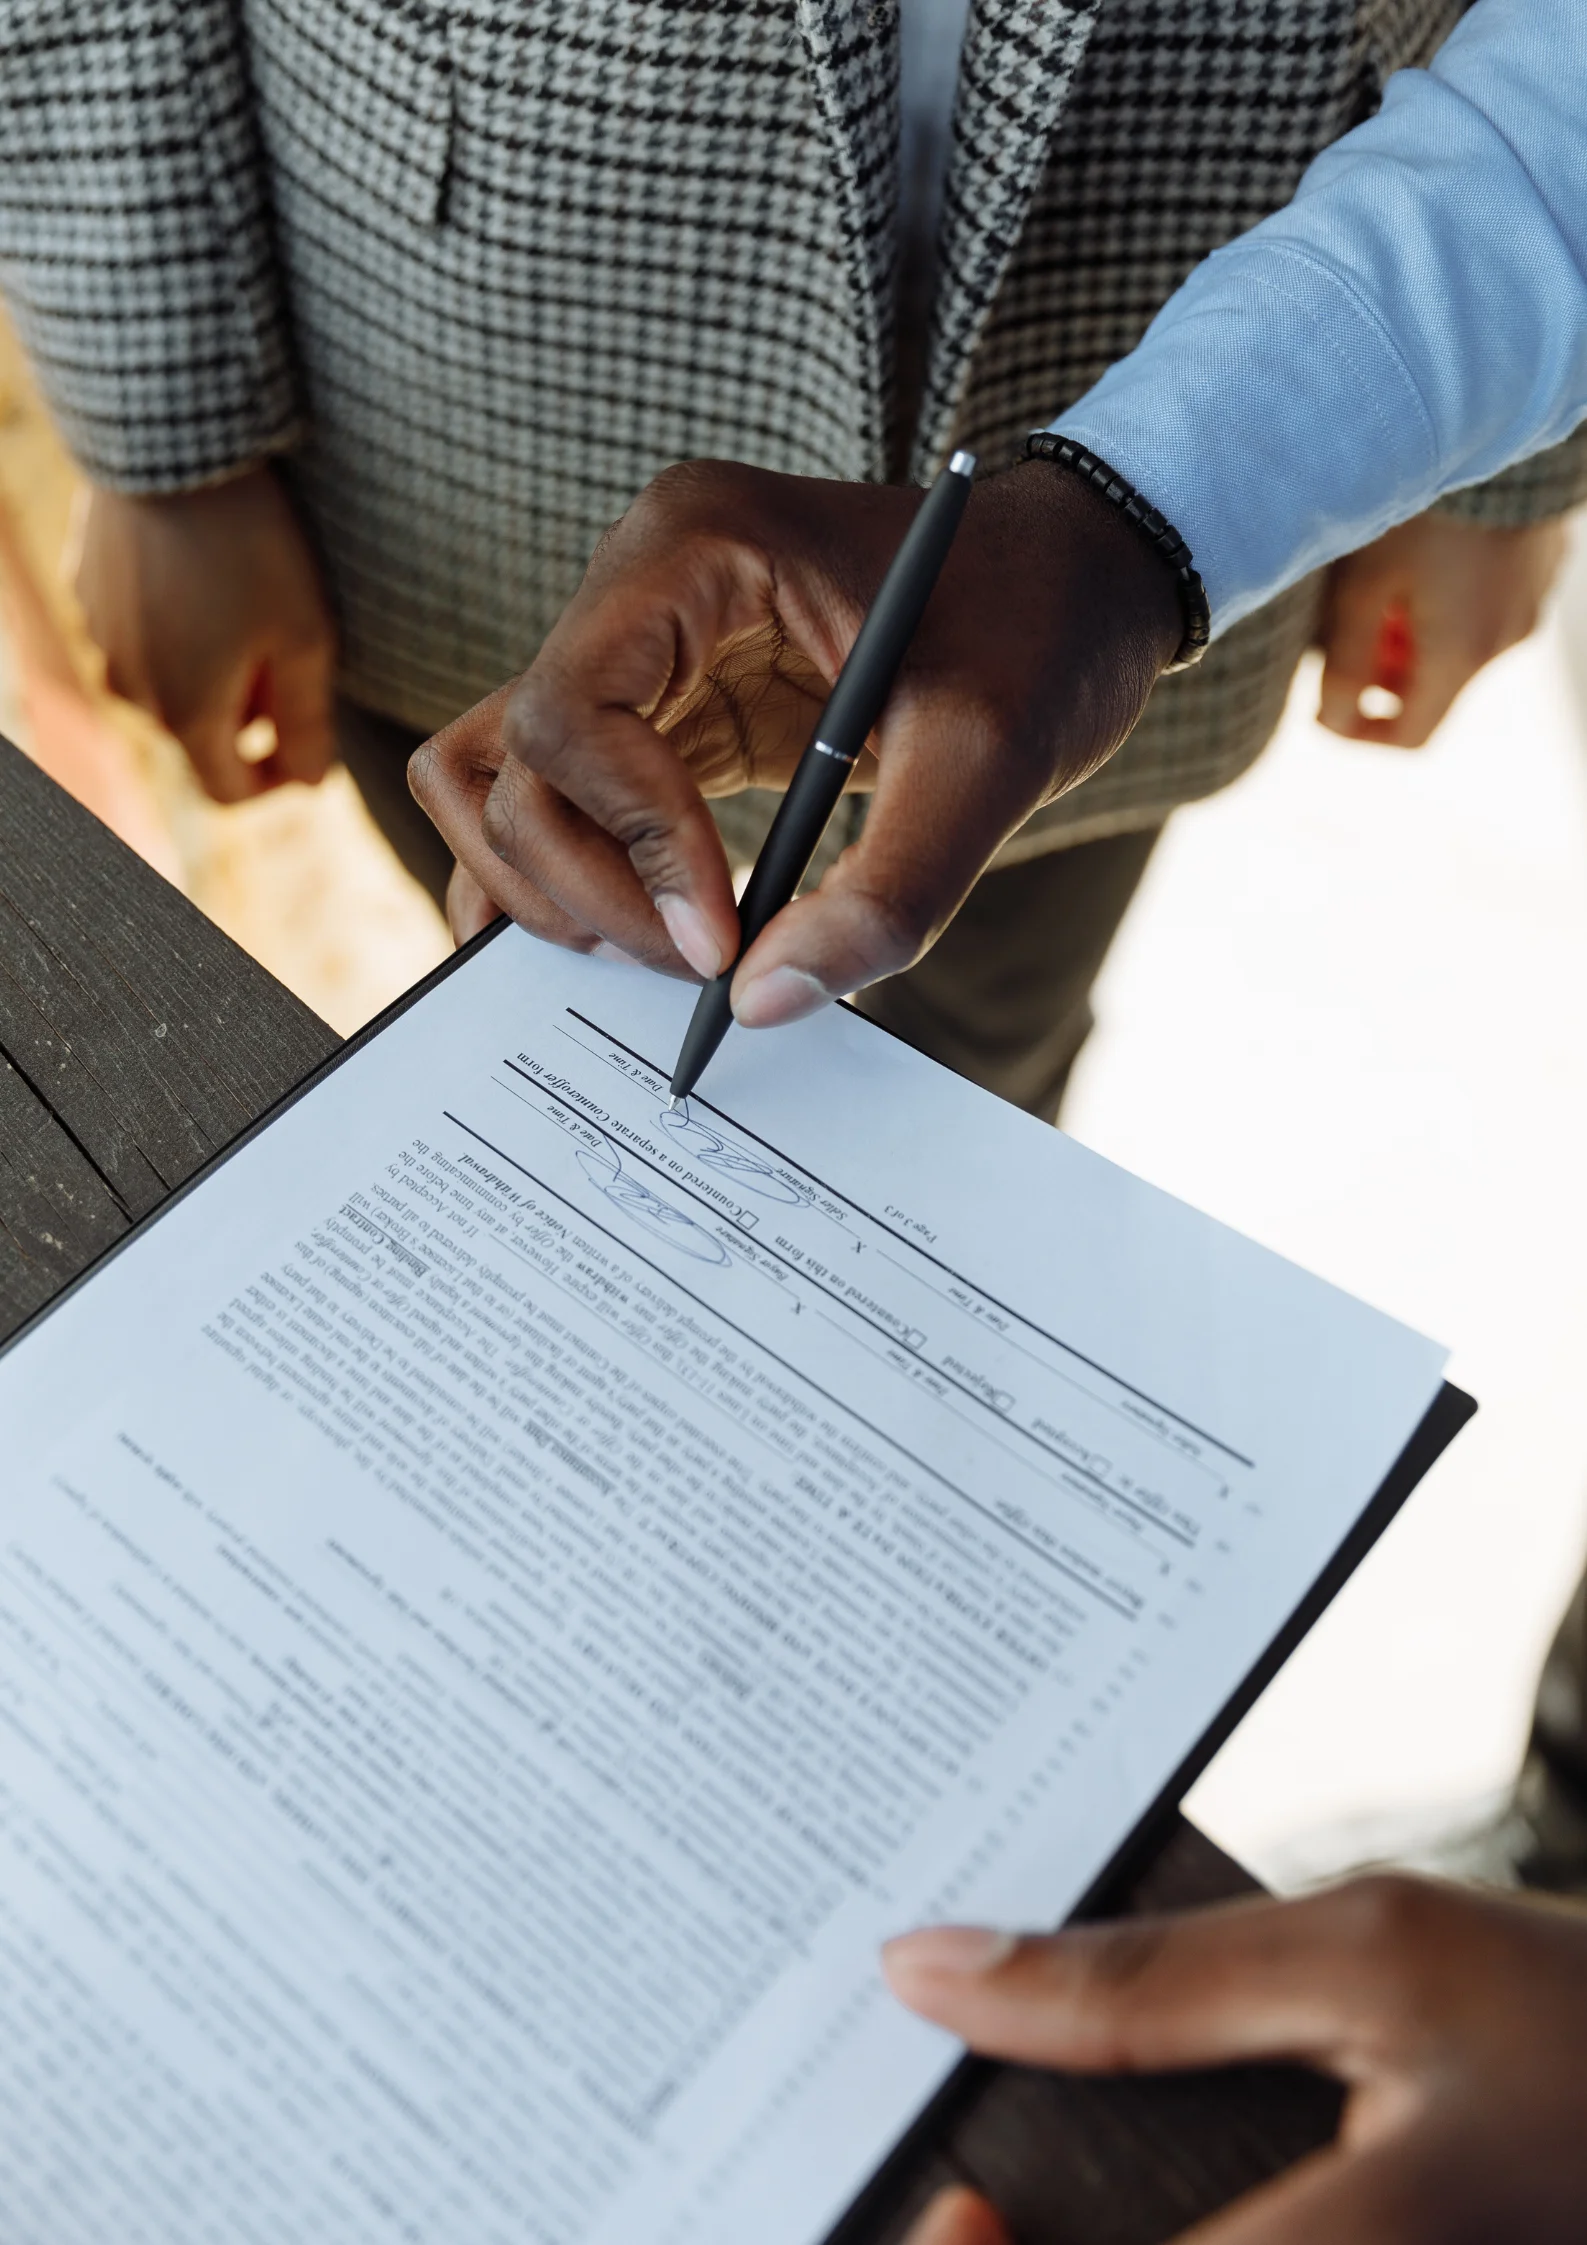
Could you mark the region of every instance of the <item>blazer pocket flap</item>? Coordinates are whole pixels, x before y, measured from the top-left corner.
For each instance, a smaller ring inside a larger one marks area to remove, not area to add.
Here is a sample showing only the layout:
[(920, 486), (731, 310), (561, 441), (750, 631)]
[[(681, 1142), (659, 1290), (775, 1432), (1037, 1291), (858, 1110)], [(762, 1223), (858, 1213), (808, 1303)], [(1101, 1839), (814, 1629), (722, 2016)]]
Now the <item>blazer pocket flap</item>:
[(453, 86), (445, 21), (438, 14), (381, 0), (356, 0), (330, 9), (320, 0), (266, 0), (255, 34), (255, 66), (261, 101), (274, 114), (274, 128), (292, 136), (316, 158), (316, 189), (341, 207), (362, 211), (371, 197), (423, 227), (439, 224), (453, 138)]

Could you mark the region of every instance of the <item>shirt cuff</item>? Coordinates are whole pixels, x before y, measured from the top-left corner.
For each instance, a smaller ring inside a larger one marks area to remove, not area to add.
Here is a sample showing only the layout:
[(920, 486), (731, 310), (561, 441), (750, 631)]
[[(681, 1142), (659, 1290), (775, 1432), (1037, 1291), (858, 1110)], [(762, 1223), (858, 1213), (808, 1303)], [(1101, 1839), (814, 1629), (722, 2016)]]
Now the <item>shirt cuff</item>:
[(1439, 449), (1420, 393), (1392, 338), (1348, 278), (1313, 253), (1290, 246), (1236, 243), (1209, 259), (1137, 348), (1052, 426), (1104, 459), (1168, 519), (1186, 542), (1208, 593), (1214, 636), (1313, 568), (1372, 538), (1427, 503)]

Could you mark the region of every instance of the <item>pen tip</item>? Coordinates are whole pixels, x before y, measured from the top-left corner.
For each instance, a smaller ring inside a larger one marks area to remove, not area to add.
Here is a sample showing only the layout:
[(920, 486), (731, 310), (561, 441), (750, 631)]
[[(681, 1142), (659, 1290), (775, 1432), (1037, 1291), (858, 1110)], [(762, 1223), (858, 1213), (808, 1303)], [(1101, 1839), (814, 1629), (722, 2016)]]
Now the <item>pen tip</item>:
[(677, 1095), (669, 1095), (668, 1104), (668, 1112), (675, 1111), (679, 1103)]
[(948, 464), (951, 473), (968, 478), (973, 475), (977, 462), (977, 457), (973, 452), (966, 450), (958, 450), (953, 453)]

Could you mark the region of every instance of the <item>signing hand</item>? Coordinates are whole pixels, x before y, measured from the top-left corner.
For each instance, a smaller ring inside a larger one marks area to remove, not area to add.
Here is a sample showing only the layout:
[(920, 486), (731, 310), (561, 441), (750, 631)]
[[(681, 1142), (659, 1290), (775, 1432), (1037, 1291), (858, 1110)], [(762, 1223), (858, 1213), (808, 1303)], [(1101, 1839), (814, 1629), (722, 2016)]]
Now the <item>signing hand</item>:
[[(532, 668), (422, 748), (410, 769), (414, 790), (459, 858), (453, 926), (466, 932), (494, 905), (538, 935), (586, 951), (602, 939), (661, 971), (710, 978), (737, 955), (739, 933), (727, 863), (704, 798), (787, 781), (921, 493), (805, 479), (703, 461), (658, 477), (608, 536)], [(999, 845), (1034, 809), (1097, 768), (1126, 736), (1182, 631), (1174, 580), (1130, 527), (1077, 479), (1036, 461), (979, 485), (859, 782), (876, 790), (865, 832), (813, 893), (782, 912), (749, 950), (734, 983), (735, 1014), (751, 1027), (785, 1021), (911, 964), (939, 933)]]
[[(234, 802), (290, 780), (318, 782), (336, 755), (331, 711), (334, 633), (315, 561), (283, 488), (270, 468), (255, 469), (231, 481), (185, 494), (135, 498), (97, 489), (92, 496), (77, 587), (90, 631), (105, 654), (110, 687), (149, 710), (181, 741), (206, 792), (219, 801)], [(239, 752), (239, 735), (257, 720), (269, 720), (264, 756), (250, 760)]]
[[(1144, 2071), (1272, 2059), (1304, 2061), (1337, 2075), (1350, 2089), (1341, 2138), (1190, 2234), (1198, 2245), (1578, 2245), (1587, 2234), (1587, 1911), (1395, 1877), (1370, 1877), (1297, 1902), (1248, 1902), (1179, 1918), (1136, 1921), (1014, 1941), (961, 1929), (932, 1930), (888, 1944), (884, 1969), (902, 1999), (986, 2053), (1081, 2071)], [(1006, 2234), (984, 2202), (958, 2191), (936, 2204), (909, 2245), (1007, 2245)]]
[[(1414, 748), (1425, 744), (1463, 688), (1487, 662), (1532, 633), (1565, 549), (1566, 531), (1558, 519), (1519, 529), (1485, 528), (1435, 510), (1391, 530), (1370, 546), (1337, 562), (1330, 573), (1322, 636), (1325, 658), (1319, 713), (1322, 724), (1348, 738)], [(1403, 704), (1397, 716), (1363, 715), (1359, 699), (1368, 688), (1389, 689)]]

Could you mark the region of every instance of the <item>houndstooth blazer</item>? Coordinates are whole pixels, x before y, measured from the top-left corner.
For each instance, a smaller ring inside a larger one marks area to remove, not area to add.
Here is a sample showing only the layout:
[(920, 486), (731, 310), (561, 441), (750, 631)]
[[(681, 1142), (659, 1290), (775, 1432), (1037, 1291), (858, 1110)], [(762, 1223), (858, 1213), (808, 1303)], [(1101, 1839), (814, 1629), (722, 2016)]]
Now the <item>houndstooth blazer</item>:
[[(925, 477), (955, 443), (996, 464), (1126, 351), (1196, 261), (1288, 199), (1312, 155), (1371, 110), (1385, 75), (1432, 52), (1464, 0), (973, 0), (953, 130), (924, 409), (912, 433), (890, 425), (899, 0), (0, 0), (0, 278), (53, 408), (88, 474), (125, 491), (187, 488), (283, 453), (321, 546), (342, 629), (344, 687), (371, 707), (427, 731), (524, 666), (576, 583), (597, 535), (657, 469), (706, 453), (835, 478)], [(1016, 836), (1007, 857), (1156, 820), (1242, 771), (1269, 736), (1314, 618), (1315, 588), (1302, 586), (1225, 636), (1199, 670), (1162, 682), (1137, 732), (1109, 767)], [(1457, 503), (1491, 520), (1523, 520), (1573, 504), (1587, 486), (1585, 440)]]

